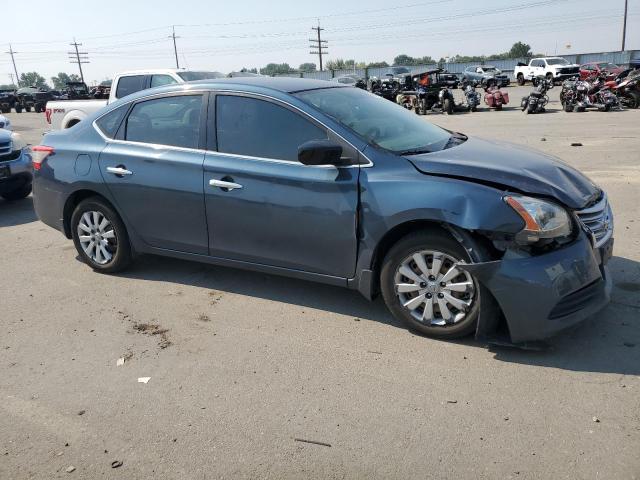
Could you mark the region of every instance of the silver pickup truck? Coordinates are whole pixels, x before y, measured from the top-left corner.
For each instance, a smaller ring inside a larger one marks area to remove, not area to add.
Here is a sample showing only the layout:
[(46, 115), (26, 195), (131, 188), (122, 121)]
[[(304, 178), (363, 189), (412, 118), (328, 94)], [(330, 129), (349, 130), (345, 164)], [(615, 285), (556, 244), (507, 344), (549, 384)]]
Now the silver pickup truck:
[(115, 76), (112, 83), (109, 98), (105, 100), (63, 100), (49, 101), (46, 106), (45, 114), (47, 121), (51, 126), (51, 130), (59, 130), (69, 128), (78, 123), (88, 116), (118, 99), (141, 90), (177, 83), (183, 83), (191, 81), (226, 77), (221, 72), (189, 71), (182, 69), (153, 69), (124, 72)]

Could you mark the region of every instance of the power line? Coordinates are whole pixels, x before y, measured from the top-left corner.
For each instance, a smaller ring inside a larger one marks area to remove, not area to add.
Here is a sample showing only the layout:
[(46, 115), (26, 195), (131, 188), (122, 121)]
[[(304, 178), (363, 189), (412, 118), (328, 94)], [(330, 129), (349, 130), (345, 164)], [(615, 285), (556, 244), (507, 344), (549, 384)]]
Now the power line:
[(317, 32), (317, 39), (308, 39), (311, 43), (310, 48), (312, 49), (310, 54), (314, 55), (318, 55), (319, 59), (319, 70), (322, 71), (323, 69), (323, 54), (328, 54), (327, 48), (328, 40), (321, 40), (321, 33), (324, 29), (320, 27), (320, 21), (318, 18), (318, 27), (312, 27), (312, 31), (313, 30)]
[(17, 70), (14, 55), (19, 52), (16, 52), (12, 50), (12, 46), (13, 45), (9, 44), (9, 51), (4, 53), (10, 54), (12, 62), (15, 75), (16, 75), (16, 83), (19, 88), (20, 85), (20, 78)]
[[(82, 64), (90, 63), (88, 59), (88, 52), (79, 52), (78, 47), (83, 45), (81, 43), (77, 43), (74, 38), (74, 42), (69, 44), (75, 48), (75, 52), (68, 52), (70, 63), (75, 63), (78, 65), (80, 74), (81, 80), (84, 84), (84, 77), (82, 68)], [(73, 59), (75, 55), (75, 60)]]

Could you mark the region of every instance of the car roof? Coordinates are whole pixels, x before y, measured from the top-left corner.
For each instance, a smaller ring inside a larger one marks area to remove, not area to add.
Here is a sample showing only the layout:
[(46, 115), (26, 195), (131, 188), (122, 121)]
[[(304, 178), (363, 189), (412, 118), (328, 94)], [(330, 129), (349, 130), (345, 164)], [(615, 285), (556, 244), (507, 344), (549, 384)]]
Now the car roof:
[(239, 87), (247, 86), (264, 88), (284, 93), (292, 93), (309, 90), (328, 88), (344, 88), (335, 84), (336, 83), (323, 80), (287, 77), (235, 77), (233, 78), (225, 78), (186, 82), (191, 85), (196, 85), (209, 86), (213, 88), (217, 86), (234, 87)]

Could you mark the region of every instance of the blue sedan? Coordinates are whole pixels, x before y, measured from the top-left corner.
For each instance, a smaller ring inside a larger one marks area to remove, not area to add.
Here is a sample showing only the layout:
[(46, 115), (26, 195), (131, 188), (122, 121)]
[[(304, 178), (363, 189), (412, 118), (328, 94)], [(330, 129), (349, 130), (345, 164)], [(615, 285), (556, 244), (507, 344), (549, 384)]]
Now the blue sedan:
[(545, 338), (590, 316), (608, 303), (611, 282), (606, 267), (613, 246), (613, 220), (606, 194), (581, 173), (553, 158), (536, 152), (469, 137), (434, 126), (397, 105), (361, 90), (321, 81), (286, 78), (246, 77), (205, 81), (161, 87), (126, 96), (68, 130), (47, 134), (42, 144), (33, 148), (34, 202), (39, 219), (73, 239), (81, 259), (98, 272), (112, 273), (126, 268), (138, 254), (156, 254), (283, 275), (356, 289), (370, 299), (381, 293), (389, 310), (409, 327), (432, 337), (451, 338), (474, 333), (479, 337), (493, 339), (504, 321), (513, 344)]

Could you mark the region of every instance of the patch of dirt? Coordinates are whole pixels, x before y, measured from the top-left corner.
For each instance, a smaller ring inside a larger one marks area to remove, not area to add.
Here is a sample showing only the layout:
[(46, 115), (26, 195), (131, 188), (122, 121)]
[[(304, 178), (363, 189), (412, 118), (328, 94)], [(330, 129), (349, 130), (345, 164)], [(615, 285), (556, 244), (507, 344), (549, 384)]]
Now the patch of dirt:
[(159, 336), (158, 346), (162, 349), (169, 347), (172, 343), (169, 339), (167, 334), (170, 330), (163, 328), (159, 325), (150, 323), (134, 323), (133, 328), (136, 332), (146, 335)]
[(215, 290), (211, 290), (208, 294), (211, 300), (210, 301), (210, 305), (213, 306), (217, 304), (221, 299), (223, 295), (219, 292)]
[(198, 321), (205, 322), (210, 322), (211, 320), (207, 315), (203, 313), (204, 314), (200, 314), (197, 318)]

